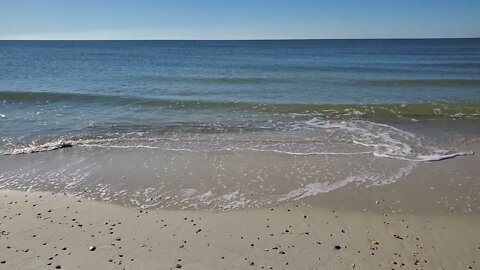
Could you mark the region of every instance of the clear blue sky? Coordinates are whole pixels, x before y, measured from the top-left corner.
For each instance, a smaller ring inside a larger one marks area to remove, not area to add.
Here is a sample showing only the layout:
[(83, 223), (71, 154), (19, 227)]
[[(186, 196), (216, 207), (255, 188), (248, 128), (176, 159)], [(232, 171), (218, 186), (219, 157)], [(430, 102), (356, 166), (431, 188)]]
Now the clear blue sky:
[(277, 39), (300, 38), (403, 38), (426, 37), (480, 37), (480, 0), (282, 0), (70, 0), (0, 0), (0, 39)]

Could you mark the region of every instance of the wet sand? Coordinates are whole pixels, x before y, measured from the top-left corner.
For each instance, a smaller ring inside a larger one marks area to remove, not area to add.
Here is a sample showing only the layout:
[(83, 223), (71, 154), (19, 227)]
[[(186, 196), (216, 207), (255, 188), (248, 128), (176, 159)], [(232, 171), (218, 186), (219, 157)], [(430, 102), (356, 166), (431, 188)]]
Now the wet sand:
[[(375, 186), (349, 185), (340, 189), (303, 200), (304, 203), (313, 206), (333, 208), (354, 211), (374, 211), (378, 213), (388, 212), (393, 213), (408, 213), (422, 215), (453, 215), (480, 216), (480, 165), (480, 144), (476, 143), (468, 146), (470, 150), (474, 151), (475, 155), (454, 158), (438, 162), (429, 162), (419, 163), (411, 173), (399, 179), (394, 183), (385, 185)], [(379, 200), (379, 204), (371, 203)]]
[(159, 210), (147, 211), (105, 203), (78, 199), (50, 193), (7, 191), (0, 191), (0, 269), (236, 269), (479, 269), (480, 260), (480, 217), (476, 215), (392, 213), (381, 201), (372, 202), (379, 207), (378, 211), (360, 211), (342, 210), (318, 206), (308, 207), (287, 203), (276, 207), (248, 210), (240, 210), (220, 213), (203, 211)]

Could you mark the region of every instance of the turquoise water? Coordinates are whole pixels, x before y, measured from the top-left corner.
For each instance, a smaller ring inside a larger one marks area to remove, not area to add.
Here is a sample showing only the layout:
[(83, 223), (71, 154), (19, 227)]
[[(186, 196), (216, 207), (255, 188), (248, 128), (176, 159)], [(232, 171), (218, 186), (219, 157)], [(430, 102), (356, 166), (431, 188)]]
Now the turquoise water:
[(474, 154), (468, 145), (480, 139), (480, 39), (429, 39), (425, 40), (335, 40), (273, 41), (0, 41), (0, 188), (54, 191), (141, 207), (211, 207), (223, 209), (270, 205), (315, 196), (351, 185), (371, 186), (394, 183), (412, 172), (419, 163), (438, 161)]

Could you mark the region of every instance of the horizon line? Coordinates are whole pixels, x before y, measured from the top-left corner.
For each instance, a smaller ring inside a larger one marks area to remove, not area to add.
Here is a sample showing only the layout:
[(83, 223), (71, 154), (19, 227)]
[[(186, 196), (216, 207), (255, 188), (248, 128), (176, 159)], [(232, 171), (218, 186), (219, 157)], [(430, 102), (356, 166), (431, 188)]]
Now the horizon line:
[(293, 41), (326, 40), (419, 40), (442, 39), (480, 39), (480, 35), (479, 37), (409, 37), (401, 38), (403, 37), (385, 38), (283, 38), (261, 39), (263, 38), (255, 39), (1, 39), (0, 37), (0, 41)]

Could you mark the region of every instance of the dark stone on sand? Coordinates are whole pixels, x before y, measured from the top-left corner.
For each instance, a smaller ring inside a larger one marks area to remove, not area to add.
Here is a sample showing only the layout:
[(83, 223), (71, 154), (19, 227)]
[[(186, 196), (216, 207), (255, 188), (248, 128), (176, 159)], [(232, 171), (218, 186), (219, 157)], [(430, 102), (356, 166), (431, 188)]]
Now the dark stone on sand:
[(343, 248), (339, 245), (335, 245), (335, 248), (334, 246), (335, 250), (339, 250)]
[(90, 246), (89, 249), (91, 251), (95, 251), (96, 249), (96, 247), (94, 246)]
[(397, 239), (402, 240), (404, 239), (400, 236), (395, 234), (393, 236)]

